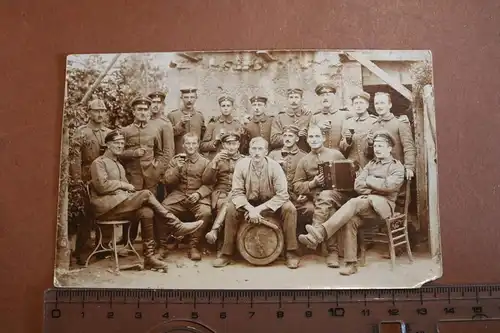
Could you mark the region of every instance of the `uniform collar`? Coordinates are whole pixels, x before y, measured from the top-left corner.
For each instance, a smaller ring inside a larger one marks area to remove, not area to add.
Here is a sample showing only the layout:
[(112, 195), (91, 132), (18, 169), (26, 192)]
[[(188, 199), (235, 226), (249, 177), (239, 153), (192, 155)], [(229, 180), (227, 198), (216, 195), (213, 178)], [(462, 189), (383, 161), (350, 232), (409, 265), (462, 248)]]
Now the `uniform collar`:
[(298, 111), (294, 111), (291, 107), (288, 107), (285, 112), (286, 112), (286, 114), (292, 117), (298, 117), (304, 115), (305, 113), (302, 107), (298, 108)]
[(187, 160), (188, 160), (192, 163), (196, 163), (200, 157), (200, 156), (199, 152), (196, 152), (196, 153), (192, 155), (193, 156), (187, 158)]
[(262, 116), (256, 117), (258, 116), (253, 116), (252, 119), (252, 121), (256, 123), (261, 122), (266, 122), (268, 120), (268, 116), (265, 114), (260, 115)]
[(385, 116), (380, 116), (377, 118), (377, 122), (388, 121), (394, 118), (396, 116), (390, 112), (384, 115)]
[(102, 125), (97, 125), (91, 122), (90, 121), (87, 125), (91, 130), (95, 132), (100, 131), (105, 131), (105, 127), (101, 124)]
[(192, 115), (195, 113), (195, 109), (194, 108), (190, 110), (186, 109), (184, 106), (180, 108), (180, 111), (185, 114)]
[(148, 123), (146, 122), (142, 123), (134, 120), (134, 123), (133, 123), (136, 127), (140, 128), (144, 128), (146, 127)]
[(334, 114), (339, 111), (338, 110), (330, 107), (331, 108), (324, 108), (320, 109), (320, 113), (323, 114)]
[(369, 114), (370, 113), (366, 112), (362, 115), (357, 117), (356, 120), (357, 121), (363, 121), (369, 118)]
[(392, 162), (395, 160), (393, 158), (389, 158), (384, 160), (376, 158), (374, 160), (375, 165), (376, 164), (380, 164), (384, 165)]
[(290, 155), (295, 155), (299, 152), (299, 148), (295, 145), (291, 150), (288, 150), (284, 148), (281, 149), (281, 154), (283, 155), (285, 152), (285, 155), (292, 154)]
[(229, 124), (233, 122), (234, 119), (232, 115), (231, 115), (227, 117), (221, 115), (218, 117), (218, 121), (221, 123), (225, 123), (224, 122)]

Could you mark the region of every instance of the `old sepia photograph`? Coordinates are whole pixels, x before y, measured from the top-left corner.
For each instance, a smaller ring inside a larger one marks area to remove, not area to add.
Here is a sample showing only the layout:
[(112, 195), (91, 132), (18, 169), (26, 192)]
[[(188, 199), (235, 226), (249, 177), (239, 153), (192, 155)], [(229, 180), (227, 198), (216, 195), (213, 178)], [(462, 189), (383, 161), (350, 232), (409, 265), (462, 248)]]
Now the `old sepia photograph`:
[(429, 50), (278, 50), (204, 51), (157, 53), (79, 54), (67, 55), (61, 142), (59, 198), (56, 235), (54, 283), (55, 287), (100, 288), (209, 289), (322, 289), (417, 288), (442, 276), (442, 264), (439, 217), (434, 90), (432, 56)]

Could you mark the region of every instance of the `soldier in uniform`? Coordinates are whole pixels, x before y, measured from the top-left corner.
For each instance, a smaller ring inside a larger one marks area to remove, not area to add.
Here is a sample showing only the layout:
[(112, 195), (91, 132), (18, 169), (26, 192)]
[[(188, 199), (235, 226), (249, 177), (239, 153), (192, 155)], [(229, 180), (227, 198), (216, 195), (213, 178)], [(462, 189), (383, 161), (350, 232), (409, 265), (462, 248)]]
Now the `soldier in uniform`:
[(311, 117), (311, 112), (305, 109), (302, 104), (303, 89), (293, 88), (287, 90), (289, 107), (282, 111), (273, 119), (271, 127), (271, 146), (278, 148), (283, 146), (283, 142), (282, 135), (284, 126), (292, 124), (300, 128), (299, 136), (299, 140), (298, 144), (299, 148), (306, 152), (310, 152), (310, 147), (308, 146), (306, 141), (307, 133)]
[[(131, 184), (135, 186), (136, 190), (150, 190), (155, 196), (157, 193), (157, 186), (164, 171), (164, 156), (161, 147), (161, 138), (157, 127), (149, 122), (151, 101), (148, 97), (137, 97), (130, 103), (133, 109), (134, 121), (132, 124), (123, 128), (122, 132), (125, 138), (125, 149), (120, 158), (126, 171), (127, 178)], [(137, 237), (138, 227), (138, 221), (133, 221), (130, 231), (131, 242)], [(123, 241), (126, 241), (127, 230), (124, 226), (124, 234)]]
[(237, 162), (234, 171), (231, 198), (228, 204), (224, 230), (224, 243), (220, 255), (213, 263), (213, 267), (223, 267), (229, 264), (234, 251), (237, 233), (240, 223), (259, 223), (268, 214), (277, 215), (283, 223), (283, 229), (285, 237), (286, 257), (286, 267), (293, 269), (298, 267), (299, 258), (296, 252), (298, 245), (296, 233), (297, 213), (295, 207), (289, 200), (286, 176), (281, 167), (277, 162), (266, 156), (268, 152), (268, 142), (259, 136), (250, 140), (250, 157), (243, 158)]
[[(171, 191), (162, 203), (163, 206), (177, 216), (189, 213), (193, 214), (196, 219), (205, 221), (203, 225), (196, 233), (191, 235), (189, 242), (190, 246), (188, 256), (193, 260), (201, 260), (201, 253), (198, 248), (200, 239), (211, 222), (212, 218), (211, 210), (210, 193), (213, 191), (211, 186), (203, 183), (202, 178), (203, 173), (210, 161), (199, 154), (199, 139), (197, 133), (186, 133), (183, 138), (184, 143), (183, 148), (185, 152), (175, 156), (171, 161), (165, 173), (164, 182)], [(161, 246), (165, 250), (167, 247), (167, 239), (163, 237)]]
[(345, 204), (332, 216), (322, 224), (314, 226), (306, 226), (308, 234), (299, 236), (299, 242), (313, 249), (320, 243), (334, 235), (339, 229), (343, 228), (345, 268), (340, 271), (343, 276), (357, 273), (357, 231), (362, 222), (362, 218), (375, 218), (380, 217), (384, 219), (390, 218), (394, 214), (397, 195), (404, 181), (405, 168), (400, 162), (391, 156), (391, 151), (395, 144), (395, 140), (388, 131), (376, 131), (374, 135), (374, 148), (375, 158), (365, 166), (355, 182), (355, 191), (361, 195), (351, 199)]
[(317, 86), (315, 90), (321, 101), (323, 107), (312, 115), (310, 124), (321, 128), (325, 137), (325, 141), (324, 145), (325, 147), (339, 150), (339, 145), (341, 138), (343, 123), (349, 116), (348, 112), (340, 110), (335, 107), (336, 89), (333, 85), (324, 83)]
[[(93, 161), (98, 157), (103, 154), (106, 146), (104, 140), (106, 136), (111, 130), (104, 125), (107, 108), (102, 100), (98, 99), (91, 101), (88, 105), (88, 114), (90, 119), (86, 125), (79, 127), (74, 135), (72, 144), (70, 164), (70, 174), (72, 182), (71, 186), (77, 188), (80, 194), (87, 192), (84, 188), (91, 181), (90, 167)], [(81, 259), (81, 253), (90, 238), (90, 232), (92, 227), (91, 220), (87, 215), (89, 213), (87, 200), (83, 200), (85, 206), (75, 219), (77, 226), (77, 231), (75, 249), (74, 254), (77, 264), (82, 265), (84, 264)], [(110, 239), (110, 228), (104, 228), (105, 233), (104, 238)], [(102, 258), (102, 255), (98, 257)]]
[(118, 160), (124, 150), (125, 136), (119, 131), (115, 130), (108, 133), (104, 139), (106, 150), (103, 155), (95, 159), (90, 168), (91, 176), (91, 201), (97, 218), (102, 221), (108, 221), (126, 219), (139, 219), (141, 223), (144, 258), (144, 265), (146, 269), (161, 270), (165, 271), (167, 267), (166, 263), (154, 257), (155, 247), (153, 235), (153, 217), (155, 213), (163, 217), (162, 222), (172, 229), (173, 237), (183, 237), (197, 231), (202, 226), (203, 222), (199, 221), (188, 223), (183, 223), (157, 201), (152, 192), (148, 190), (137, 190), (135, 186), (129, 183), (125, 175), (125, 170)]
[(340, 151), (349, 159), (356, 163), (357, 166), (361, 169), (369, 162), (368, 151), (368, 142), (367, 137), (377, 117), (369, 114), (368, 111), (370, 96), (371, 95), (363, 91), (352, 94), (351, 98), (355, 114), (356, 115), (345, 120), (342, 129), (342, 138), (340, 142)]
[[(323, 144), (325, 140), (322, 130), (316, 126), (311, 126), (308, 131), (308, 142), (312, 150), (304, 157), (298, 163), (293, 182), (294, 191), (300, 195), (306, 195), (308, 199), (314, 202), (314, 210), (312, 220), (312, 225), (318, 225), (325, 222), (329, 217), (349, 199), (349, 194), (335, 189), (323, 189), (324, 176), (319, 173), (318, 165), (323, 162), (341, 160), (345, 160), (345, 158), (339, 150), (327, 148)], [(338, 237), (331, 237), (326, 245), (326, 249), (328, 253), (326, 261), (327, 266), (333, 268), (339, 268)]]
[[(406, 177), (409, 180), (413, 178), (415, 172), (416, 154), (416, 149), (409, 120), (407, 116), (403, 115), (397, 118), (391, 112), (392, 105), (390, 95), (387, 93), (379, 92), (374, 95), (374, 104), (378, 117), (373, 124), (372, 132), (368, 136), (368, 141), (370, 148), (372, 148), (373, 138), (373, 133), (378, 130), (386, 130), (391, 134), (395, 141), (395, 143), (391, 154), (404, 165)], [(368, 156), (373, 157), (373, 149), (370, 149), (371, 154)]]
[(183, 153), (183, 136), (187, 133), (195, 133), (199, 139), (203, 138), (206, 129), (205, 120), (203, 113), (194, 108), (197, 98), (197, 88), (184, 88), (179, 91), (181, 91), (181, 98), (183, 106), (179, 109), (171, 111), (167, 116), (173, 125), (175, 146), (175, 154)]
[[(231, 189), (233, 174), (236, 162), (240, 160), (244, 156), (239, 153), (240, 141), (241, 135), (237, 132), (229, 132), (222, 135), (221, 140), (223, 149), (215, 156), (206, 168), (202, 177), (202, 182), (205, 184), (213, 185), (214, 189), (211, 196), (212, 204), (212, 210), (216, 212), (215, 216), (220, 213), (224, 204), (227, 204)], [(223, 217), (221, 216), (221, 223), (219, 224), (214, 223), (210, 232), (209, 231), (210, 236), (206, 236), (211, 244), (216, 242), (219, 232), (222, 228)]]
[(297, 209), (299, 229), (303, 229), (305, 225), (311, 220), (314, 209), (314, 205), (312, 201), (308, 200), (307, 196), (303, 194), (299, 195), (295, 192), (292, 186), (297, 166), (302, 157), (306, 156), (307, 154), (298, 148), (297, 143), (299, 139), (298, 133), (300, 130), (297, 126), (293, 125), (284, 126), (283, 139), (283, 146), (282, 148), (271, 151), (268, 156), (279, 163), (285, 172), (289, 186), (288, 189), (290, 199)]
[(222, 146), (221, 143), (221, 137), (224, 133), (231, 132), (236, 132), (241, 133), (243, 129), (241, 123), (233, 116), (234, 108), (234, 99), (226, 95), (218, 97), (218, 101), (220, 108), (220, 115), (211, 119), (208, 124), (204, 135), (200, 145), (200, 152), (210, 160), (219, 152)]
[(165, 105), (164, 102), (166, 97), (166, 93), (160, 91), (156, 91), (149, 94), (148, 96), (152, 102), (150, 110), (151, 110), (151, 117), (149, 123), (157, 127), (160, 133), (161, 143), (161, 149), (163, 153), (163, 159), (164, 167), (166, 167), (175, 153), (174, 137), (173, 126), (171, 122), (164, 113), (164, 109)]
[[(266, 115), (266, 110), (268, 98), (263, 96), (252, 96), (250, 100), (252, 111), (252, 115), (248, 122), (245, 126), (245, 132), (248, 141), (255, 137), (262, 137), (271, 143), (271, 127), (274, 116)], [(274, 148), (272, 144), (270, 148)]]

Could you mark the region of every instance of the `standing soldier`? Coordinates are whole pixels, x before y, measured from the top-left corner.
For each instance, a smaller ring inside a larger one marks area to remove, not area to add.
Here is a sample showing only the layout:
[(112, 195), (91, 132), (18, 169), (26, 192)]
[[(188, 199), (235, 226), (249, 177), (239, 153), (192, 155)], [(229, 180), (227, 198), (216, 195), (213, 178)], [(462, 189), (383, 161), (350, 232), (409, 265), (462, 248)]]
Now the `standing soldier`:
[(240, 141), (241, 135), (237, 132), (233, 133), (229, 132), (222, 135), (221, 140), (223, 149), (214, 157), (203, 173), (202, 180), (203, 184), (213, 185), (214, 187), (211, 198), (212, 202), (212, 210), (216, 211), (216, 219), (209, 234), (213, 236), (206, 236), (210, 243), (215, 243), (219, 232), (223, 226), (224, 217), (225, 213), (222, 206), (227, 203), (232, 184), (232, 178), (236, 162), (244, 157), (239, 153)]
[[(212, 218), (211, 209), (210, 194), (212, 190), (211, 186), (204, 184), (202, 180), (202, 175), (210, 161), (199, 154), (199, 140), (196, 133), (186, 133), (183, 138), (185, 152), (175, 156), (171, 161), (165, 173), (164, 182), (172, 191), (161, 204), (178, 217), (181, 214), (192, 213), (197, 220), (203, 220), (204, 224), (197, 232), (191, 235), (190, 240), (190, 247), (188, 255), (192, 260), (201, 260), (201, 254), (199, 250), (199, 242), (206, 229), (210, 223)], [(161, 246), (164, 254), (168, 248), (167, 239), (163, 238)], [(162, 237), (167, 235), (163, 232)]]
[[(297, 146), (299, 138), (298, 133), (300, 130), (297, 126), (293, 125), (288, 126), (285, 126), (283, 134), (283, 146), (282, 148), (271, 151), (268, 156), (279, 162), (286, 174), (288, 184), (293, 184), (293, 182), (297, 166), (302, 157), (308, 155)], [(298, 227), (302, 230), (312, 217), (314, 209), (314, 205), (312, 201), (308, 199), (306, 195), (299, 195), (294, 191), (293, 186), (289, 186), (288, 189), (290, 199), (297, 209), (298, 219)]]
[(167, 166), (171, 159), (175, 154), (174, 134), (173, 130), (173, 126), (171, 122), (164, 113), (164, 109), (165, 105), (164, 102), (166, 97), (166, 93), (159, 91), (148, 94), (148, 97), (152, 100), (151, 109), (151, 118), (148, 122), (157, 127), (160, 133), (161, 144), (161, 148), (163, 153), (163, 162), (165, 167)]
[(207, 126), (207, 128), (200, 145), (200, 152), (203, 153), (210, 160), (221, 150), (221, 138), (225, 133), (232, 132), (242, 133), (242, 125), (238, 120), (234, 118), (234, 99), (226, 94), (218, 98), (218, 102), (220, 107), (220, 115), (211, 119)]
[[(104, 139), (111, 130), (104, 125), (107, 108), (102, 100), (98, 99), (91, 101), (88, 105), (88, 110), (89, 120), (87, 124), (78, 128), (76, 132), (72, 143), (70, 169), (70, 175), (73, 182), (79, 189), (79, 193), (86, 193), (86, 189), (84, 189), (91, 180), (90, 166), (95, 159), (104, 153), (106, 146)], [(90, 238), (90, 232), (92, 227), (91, 220), (87, 215), (89, 212), (88, 201), (84, 199), (84, 205), (83, 209), (75, 219), (77, 226), (77, 231), (74, 255), (78, 265), (83, 265), (81, 258), (81, 253)], [(105, 239), (109, 239), (110, 235), (108, 228), (103, 228), (106, 230)]]
[[(161, 140), (159, 132), (155, 125), (149, 123), (150, 113), (149, 109), (152, 103), (150, 99), (146, 97), (137, 97), (130, 103), (133, 109), (134, 121), (132, 124), (122, 129), (126, 144), (124, 152), (120, 157), (123, 162), (129, 182), (138, 190), (149, 190), (156, 196), (158, 183), (161, 175), (165, 168), (163, 166), (163, 152), (161, 149)], [(136, 239), (138, 228), (138, 221), (133, 221), (131, 227), (131, 241)], [(125, 234), (124, 240), (127, 234), (125, 226)]]
[[(252, 96), (250, 100), (252, 111), (252, 116), (249, 121), (245, 126), (245, 135), (248, 142), (255, 137), (262, 137), (271, 143), (271, 127), (274, 117), (270, 115), (267, 115), (266, 110), (268, 98), (263, 96)], [(248, 152), (244, 151), (242, 152), (245, 154)], [(272, 145), (270, 149), (274, 148)]]
[(283, 138), (282, 138), (284, 126), (293, 124), (299, 128), (299, 142), (298, 144), (299, 148), (306, 152), (310, 152), (310, 147), (307, 145), (306, 138), (311, 116), (310, 111), (304, 109), (302, 104), (303, 94), (303, 90), (297, 88), (293, 88), (287, 90), (289, 106), (284, 110), (279, 112), (279, 114), (273, 119), (271, 127), (271, 146), (278, 148), (283, 146)]
[(182, 108), (171, 111), (167, 116), (173, 125), (175, 146), (175, 154), (183, 153), (183, 136), (187, 133), (194, 133), (198, 135), (199, 141), (203, 137), (206, 129), (204, 117), (202, 113), (194, 108), (197, 98), (197, 88), (184, 88), (179, 91), (181, 91)]
[(321, 84), (316, 87), (315, 91), (321, 101), (323, 107), (312, 115), (311, 120), (311, 125), (320, 127), (324, 134), (325, 138), (324, 146), (328, 148), (339, 149), (339, 145), (341, 138), (343, 123), (348, 116), (348, 112), (339, 110), (335, 107), (336, 89), (332, 84)]
[[(325, 162), (331, 162), (339, 160), (345, 160), (345, 158), (339, 150), (327, 148), (323, 144), (325, 140), (323, 133), (319, 127), (313, 126), (308, 129), (308, 142), (311, 148), (311, 152), (301, 159), (298, 164), (293, 182), (293, 186), (296, 193), (304, 195), (314, 202), (314, 211), (312, 219), (312, 225), (318, 225), (325, 222), (329, 217), (349, 199), (348, 194), (334, 189), (324, 188), (324, 176), (319, 173), (319, 164)], [(338, 237), (331, 237), (326, 245), (328, 254), (326, 261), (327, 266), (333, 268), (339, 268), (339, 264)]]
[(377, 92), (374, 97), (374, 105), (378, 116), (377, 120), (373, 123), (373, 127), (372, 131), (368, 137), (368, 142), (371, 148), (370, 151), (371, 153), (369, 157), (373, 157), (373, 132), (380, 130), (387, 130), (395, 140), (394, 148), (391, 154), (404, 165), (406, 177), (409, 180), (413, 178), (415, 172), (416, 154), (416, 149), (412, 134), (410, 123), (408, 118), (405, 114), (397, 118), (391, 112), (392, 104), (390, 94), (383, 92)]
[(369, 162), (368, 153), (368, 142), (367, 138), (368, 134), (372, 128), (376, 117), (368, 113), (370, 94), (366, 92), (362, 91), (352, 95), (351, 98), (355, 114), (356, 115), (345, 120), (342, 131), (342, 138), (340, 144), (340, 150), (347, 158), (351, 160), (361, 169)]

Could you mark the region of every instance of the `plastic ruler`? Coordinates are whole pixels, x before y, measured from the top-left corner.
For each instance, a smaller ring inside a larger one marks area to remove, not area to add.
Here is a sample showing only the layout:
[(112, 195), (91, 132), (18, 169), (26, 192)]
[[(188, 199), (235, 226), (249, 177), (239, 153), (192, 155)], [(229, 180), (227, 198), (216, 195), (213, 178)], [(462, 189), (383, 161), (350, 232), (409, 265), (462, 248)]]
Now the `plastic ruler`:
[(500, 332), (500, 285), (463, 285), (459, 286), (431, 286), (417, 289), (375, 290), (245, 290), (166, 290), (102, 289), (51, 289), (46, 292), (44, 303), (44, 325), (46, 333), (111, 332), (140, 332), (157, 333), (180, 332), (292, 332), (386, 333), (481, 332)]

